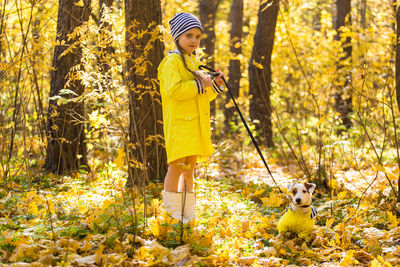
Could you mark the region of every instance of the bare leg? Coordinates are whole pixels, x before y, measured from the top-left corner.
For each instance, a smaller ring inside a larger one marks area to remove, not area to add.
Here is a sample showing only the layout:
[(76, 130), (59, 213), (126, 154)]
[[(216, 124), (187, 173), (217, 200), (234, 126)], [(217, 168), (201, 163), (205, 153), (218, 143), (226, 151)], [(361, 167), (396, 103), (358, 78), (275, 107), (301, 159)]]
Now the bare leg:
[(164, 190), (170, 192), (177, 192), (179, 179), (183, 170), (182, 169), (179, 165), (185, 163), (185, 158), (184, 158), (176, 160), (170, 163), (168, 169), (165, 179), (164, 184)]
[(190, 156), (185, 158), (185, 168), (180, 175), (179, 180), (178, 188), (178, 192), (185, 192), (183, 191), (189, 192), (193, 192), (193, 175), (194, 169), (196, 165), (197, 160), (197, 156)]

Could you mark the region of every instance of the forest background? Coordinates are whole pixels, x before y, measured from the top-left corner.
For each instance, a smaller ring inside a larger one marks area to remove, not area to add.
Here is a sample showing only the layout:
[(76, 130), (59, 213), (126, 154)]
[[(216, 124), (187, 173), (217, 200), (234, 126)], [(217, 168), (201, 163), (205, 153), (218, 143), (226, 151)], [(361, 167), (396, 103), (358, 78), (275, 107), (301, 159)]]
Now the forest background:
[[(0, 264), (20, 266), (77, 265), (207, 265), (347, 265), (356, 264), (378, 266), (398, 265), (400, 254), (399, 201), (399, 103), (400, 49), (398, 44), (400, 12), (396, 1), (339, 0), (287, 1), (227, 0), (209, 1), (154, 0), (142, 1), (101, 0), (97, 1), (2, 0), (0, 10), (0, 165)], [(205, 28), (202, 44), (198, 54), (208, 66), (217, 67), (225, 73), (229, 86), (260, 145), (274, 176), (272, 180), (255, 150), (228, 94), (218, 97), (213, 106), (213, 141), (217, 151), (211, 158), (199, 164), (196, 173), (197, 215), (199, 220), (192, 226), (183, 226), (166, 215), (159, 199), (166, 168), (162, 134), (162, 122), (156, 69), (164, 54), (176, 48), (169, 33), (168, 20), (179, 11), (191, 12), (199, 16)], [(314, 203), (319, 212), (313, 234), (308, 239), (277, 237), (276, 223), (290, 202), (277, 190), (294, 181), (309, 181), (317, 184)]]

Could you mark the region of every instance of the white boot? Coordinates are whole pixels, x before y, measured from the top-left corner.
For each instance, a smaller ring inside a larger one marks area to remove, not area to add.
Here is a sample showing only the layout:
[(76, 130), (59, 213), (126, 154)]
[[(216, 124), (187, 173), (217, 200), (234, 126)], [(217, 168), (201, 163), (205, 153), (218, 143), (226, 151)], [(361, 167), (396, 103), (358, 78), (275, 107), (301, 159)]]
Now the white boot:
[(194, 218), (196, 219), (195, 214), (195, 194), (192, 192), (183, 192), (184, 196), (186, 193), (186, 196), (184, 206), (184, 218), (183, 222), (186, 223), (190, 221)]
[(171, 214), (173, 218), (180, 220), (182, 220), (183, 214), (184, 214), (183, 209), (183, 204), (182, 206), (183, 200), (183, 196), (182, 192), (174, 192), (162, 191), (162, 194), (164, 206), (165, 210)]

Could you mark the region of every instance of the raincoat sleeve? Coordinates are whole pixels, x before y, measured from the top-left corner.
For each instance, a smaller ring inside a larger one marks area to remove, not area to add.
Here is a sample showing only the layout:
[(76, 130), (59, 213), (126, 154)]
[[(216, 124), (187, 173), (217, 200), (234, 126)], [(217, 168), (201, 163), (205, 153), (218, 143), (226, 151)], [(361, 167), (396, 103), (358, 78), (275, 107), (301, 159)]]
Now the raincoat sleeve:
[(221, 94), (224, 90), (223, 91), (223, 87), (219, 87), (215, 81), (213, 81), (213, 83), (212, 87), (207, 87), (210, 89), (212, 88), (212, 90), (208, 90), (207, 91), (207, 95), (208, 99), (210, 102), (215, 99), (217, 95)]
[(210, 102), (215, 99), (218, 94), (214, 92), (216, 91), (212, 90), (211, 91), (211, 87), (206, 87), (210, 90), (207, 90), (206, 94), (208, 99)]
[(173, 99), (180, 101), (196, 97), (199, 93), (199, 82), (195, 79), (183, 81), (181, 75), (179, 71), (179, 63), (180, 65), (179, 59), (171, 57), (166, 61), (162, 71), (160, 79), (162, 79), (164, 84), (165, 95)]

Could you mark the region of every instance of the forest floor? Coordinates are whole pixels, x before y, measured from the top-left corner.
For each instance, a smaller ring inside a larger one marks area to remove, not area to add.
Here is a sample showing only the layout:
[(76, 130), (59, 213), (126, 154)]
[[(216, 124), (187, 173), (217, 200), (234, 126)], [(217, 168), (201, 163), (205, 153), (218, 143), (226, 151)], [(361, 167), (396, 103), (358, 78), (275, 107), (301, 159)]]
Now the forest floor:
[[(281, 195), (255, 154), (250, 153), (245, 160), (239, 160), (233, 165), (219, 159), (219, 164), (201, 164), (196, 174), (196, 210), (198, 220), (189, 225), (182, 225), (167, 215), (160, 200), (162, 184), (148, 184), (144, 195), (138, 190), (125, 189), (126, 174), (114, 164), (108, 164), (104, 169), (93, 174), (76, 174), (72, 176), (38, 176), (34, 190), (24, 191), (21, 183), (9, 184), (13, 189), (0, 188), (0, 266), (168, 266), (279, 266), (286, 265), (349, 266), (354, 265), (377, 266), (400, 266), (400, 228), (396, 216), (388, 210), (386, 201), (382, 194), (377, 193), (382, 188), (387, 188), (384, 177), (380, 175), (359, 202), (359, 198), (368, 186), (368, 182), (360, 182), (360, 177), (371, 182), (376, 171), (365, 168), (361, 173), (348, 168), (344, 171), (339, 168), (333, 171), (334, 177), (330, 182), (332, 193), (319, 186), (315, 191), (313, 205), (319, 210), (313, 232), (307, 240), (278, 236), (276, 224), (290, 202)], [(299, 171), (295, 166), (269, 160), (274, 176), (281, 188), (285, 188), (287, 182), (297, 178)]]

